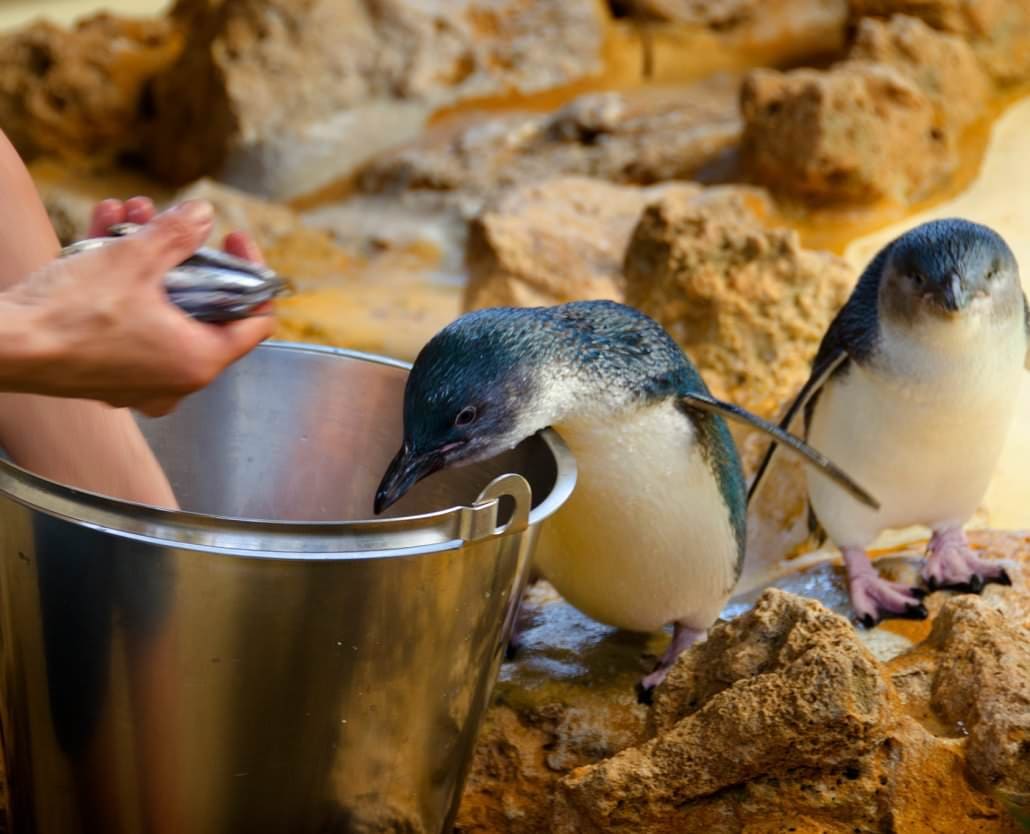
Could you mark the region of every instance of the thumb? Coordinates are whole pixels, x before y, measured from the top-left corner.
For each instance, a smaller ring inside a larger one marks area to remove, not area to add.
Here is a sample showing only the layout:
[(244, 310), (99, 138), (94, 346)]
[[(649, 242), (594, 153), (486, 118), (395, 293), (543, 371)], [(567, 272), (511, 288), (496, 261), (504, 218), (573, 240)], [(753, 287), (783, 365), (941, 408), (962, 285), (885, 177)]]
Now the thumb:
[(259, 344), (273, 334), (276, 324), (276, 319), (271, 315), (266, 314), (219, 325), (218, 334), (223, 343), (224, 359), (229, 364), (241, 358), (255, 348)]
[(187, 201), (158, 215), (130, 237), (109, 246), (112, 257), (128, 259), (148, 278), (159, 280), (169, 271), (191, 256), (204, 244), (212, 229), (214, 216), (212, 206), (205, 201)]

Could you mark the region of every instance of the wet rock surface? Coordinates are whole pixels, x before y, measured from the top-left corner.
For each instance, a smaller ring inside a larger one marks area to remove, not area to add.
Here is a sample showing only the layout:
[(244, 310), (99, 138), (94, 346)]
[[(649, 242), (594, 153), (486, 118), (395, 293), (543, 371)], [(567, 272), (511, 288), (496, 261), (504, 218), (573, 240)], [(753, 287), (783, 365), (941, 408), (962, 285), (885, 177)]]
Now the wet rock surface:
[(536, 92), (565, 84), (600, 71), (605, 19), (598, 0), (467, 2), (432, 6), (408, 0), (356, 0), (352, 2), (257, 0), (219, 4), (179, 0), (176, 13), (190, 20), (182, 58), (154, 83), (154, 102), (157, 126), (151, 159), (158, 173), (180, 183), (217, 170), (230, 183), (256, 193), (283, 198), (314, 190), (351, 170), (377, 152), (417, 135), (434, 109), (462, 99), (510, 91)]
[(83, 20), (72, 30), (43, 21), (0, 37), (0, 125), (25, 160), (49, 156), (80, 162), (84, 160), (111, 161), (126, 153), (139, 153), (146, 118), (144, 102), (146, 81), (176, 58), (180, 46), (175, 28), (163, 19), (128, 20), (101, 13)]
[[(505, 665), (458, 819), (458, 832), (706, 832), (914, 832), (1018, 832), (1019, 801), (1025, 803), (1030, 769), (1024, 756), (1030, 591), (1022, 579), (1013, 587), (989, 586), (979, 598), (939, 592), (928, 597), (931, 622), (893, 623), (866, 632), (839, 615), (848, 608), (841, 567), (823, 563), (733, 600), (707, 641), (685, 653), (648, 708), (635, 703), (631, 686), (668, 639), (621, 633), (593, 623), (570, 608), (543, 582), (534, 587), (526, 601), (527, 641), (519, 657)], [(1030, 544), (1023, 534), (973, 533), (974, 545), (991, 556), (1030, 566)], [(913, 551), (901, 551), (878, 562), (893, 576), (917, 569)]]
[(480, 738), (456, 827), (458, 832), (527, 834), (551, 830), (551, 799), (560, 775), (580, 766), (597, 762), (647, 738), (647, 708), (637, 703), (634, 686), (663, 642), (663, 637), (620, 633), (595, 623), (565, 603), (548, 583), (541, 581), (530, 587), (523, 603), (521, 649), (515, 661), (504, 665)]

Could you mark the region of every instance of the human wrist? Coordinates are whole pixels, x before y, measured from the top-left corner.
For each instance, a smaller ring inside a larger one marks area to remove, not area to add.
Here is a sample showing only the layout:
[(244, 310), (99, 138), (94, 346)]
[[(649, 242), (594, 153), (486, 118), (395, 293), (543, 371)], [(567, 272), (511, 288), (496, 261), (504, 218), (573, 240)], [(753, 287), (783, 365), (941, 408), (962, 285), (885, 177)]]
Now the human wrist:
[(0, 293), (0, 392), (44, 393), (45, 369), (58, 361), (61, 353), (61, 337), (52, 326), (48, 326), (46, 313), (37, 303), (21, 297), (18, 286)]

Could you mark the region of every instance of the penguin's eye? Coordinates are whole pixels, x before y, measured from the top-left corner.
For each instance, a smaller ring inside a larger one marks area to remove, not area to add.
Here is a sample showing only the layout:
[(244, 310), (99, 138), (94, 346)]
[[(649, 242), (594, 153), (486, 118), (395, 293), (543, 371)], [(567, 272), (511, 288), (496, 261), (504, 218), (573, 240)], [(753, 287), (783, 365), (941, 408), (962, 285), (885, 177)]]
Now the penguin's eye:
[(454, 421), (455, 426), (461, 427), (469, 425), (475, 421), (478, 415), (477, 409), (473, 406), (467, 406), (460, 411)]
[(997, 278), (1001, 271), (1001, 266), (999, 260), (994, 260), (992, 263), (990, 268), (987, 273), (986, 278), (987, 280), (991, 280)]
[(927, 279), (923, 273), (915, 271), (909, 275), (916, 288), (921, 289), (925, 287), (927, 283)]

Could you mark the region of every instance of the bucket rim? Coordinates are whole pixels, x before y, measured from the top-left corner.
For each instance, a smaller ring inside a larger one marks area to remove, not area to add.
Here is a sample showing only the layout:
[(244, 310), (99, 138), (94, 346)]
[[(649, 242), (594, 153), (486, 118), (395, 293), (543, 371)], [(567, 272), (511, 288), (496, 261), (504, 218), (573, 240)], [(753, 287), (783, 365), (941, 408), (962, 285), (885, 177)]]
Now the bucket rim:
[[(380, 558), (388, 555), (407, 556), (461, 547), (467, 542), (462, 533), (462, 517), (475, 507), (461, 505), (418, 515), (338, 521), (299, 521), (255, 519), (167, 509), (138, 502), (128, 501), (61, 484), (36, 474), (0, 457), (0, 495), (40, 513), (115, 536), (145, 540), (174, 547), (182, 545), (191, 550), (206, 549), (257, 556), (263, 553), (274, 559), (329, 557)], [(559, 435), (550, 427), (533, 436), (544, 443), (555, 464), (555, 481), (543, 500), (529, 511), (529, 527), (537, 526), (564, 505), (574, 489), (578, 473), (574, 456)], [(323, 345), (267, 339), (255, 351), (286, 351), (326, 355), (378, 364), (410, 372), (411, 363), (373, 353)], [(506, 530), (497, 527), (496, 535), (504, 535)]]

